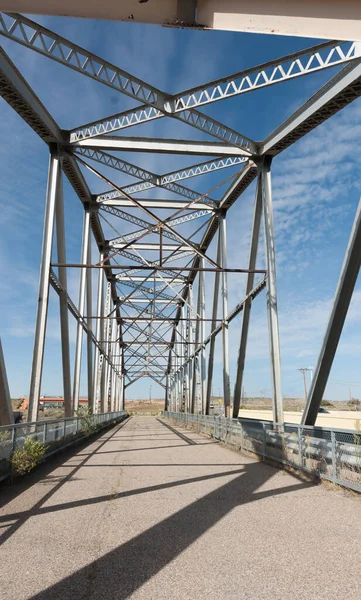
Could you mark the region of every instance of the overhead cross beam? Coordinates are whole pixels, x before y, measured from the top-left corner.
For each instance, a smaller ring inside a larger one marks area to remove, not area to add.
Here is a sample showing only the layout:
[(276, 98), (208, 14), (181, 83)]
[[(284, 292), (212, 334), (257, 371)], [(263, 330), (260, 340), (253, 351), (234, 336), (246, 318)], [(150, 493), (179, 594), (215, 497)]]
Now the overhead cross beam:
[(148, 153), (197, 155), (224, 156), (239, 156), (249, 158), (250, 153), (242, 149), (218, 142), (176, 140), (169, 139), (135, 138), (102, 135), (95, 138), (81, 140), (73, 142), (70, 146), (75, 149), (84, 148), (98, 149), (110, 151), (143, 152)]
[[(146, 111), (148, 106), (152, 114), (156, 107), (159, 116), (170, 116), (166, 102), (168, 96), (153, 86), (149, 85), (107, 61), (23, 16), (15, 13), (0, 13), (0, 34), (50, 58), (99, 82), (137, 100), (145, 103)], [(255, 145), (252, 141), (203, 114), (193, 110), (180, 113), (180, 120), (186, 121), (190, 125), (226, 141), (250, 151)], [(144, 114), (144, 107), (137, 108)], [(134, 121), (133, 116), (129, 120)], [(177, 119), (177, 115), (172, 115)]]
[[(161, 175), (157, 175), (153, 174), (154, 180), (158, 182), (161, 188), (163, 183), (171, 183), (205, 174), (222, 169), (239, 165), (240, 165), (246, 161), (245, 157), (228, 157), (204, 162), (185, 168)], [(141, 181), (121, 188), (121, 190), (131, 195), (139, 193), (156, 187), (156, 183), (152, 183), (149, 181)], [(114, 190), (105, 192), (97, 196), (97, 201), (100, 201), (119, 198), (123, 196)]]

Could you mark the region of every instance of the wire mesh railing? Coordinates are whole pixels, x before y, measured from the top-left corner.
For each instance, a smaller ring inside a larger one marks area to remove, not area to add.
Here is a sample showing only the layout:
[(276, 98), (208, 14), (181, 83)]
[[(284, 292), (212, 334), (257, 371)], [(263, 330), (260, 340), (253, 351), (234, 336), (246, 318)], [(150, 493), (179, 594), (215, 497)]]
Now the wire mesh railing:
[(185, 413), (175, 413), (162, 411), (162, 416), (176, 423), (211, 436), (232, 446), (293, 467), (331, 481), (336, 484), (361, 492), (361, 433), (357, 431), (333, 429), (292, 424), (285, 424), (282, 431), (275, 430), (272, 422), (244, 418), (236, 419), (228, 419), (216, 416), (208, 416)]
[(81, 416), (58, 419), (40, 421), (6, 426), (0, 426), (0, 481), (11, 473), (11, 459), (14, 451), (23, 447), (25, 440), (30, 439), (44, 443), (46, 447), (44, 457), (48, 456), (60, 449), (69, 445), (77, 439), (85, 437), (109, 425), (121, 422), (127, 417), (128, 413), (125, 411), (120, 411), (91, 415), (85, 414)]

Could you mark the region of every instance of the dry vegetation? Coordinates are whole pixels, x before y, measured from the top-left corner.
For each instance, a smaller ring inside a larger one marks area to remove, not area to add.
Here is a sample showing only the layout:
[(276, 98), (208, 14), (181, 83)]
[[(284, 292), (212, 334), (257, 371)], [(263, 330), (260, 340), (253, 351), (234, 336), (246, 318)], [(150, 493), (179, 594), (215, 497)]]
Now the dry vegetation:
[(132, 413), (143, 414), (157, 414), (164, 409), (164, 400), (151, 400), (153, 401), (145, 400), (130, 400), (125, 402), (125, 410), (126, 410)]
[[(361, 410), (361, 403), (358, 399), (354, 399), (351, 401), (334, 401), (322, 400), (321, 406), (325, 408), (329, 411), (357, 411)], [(272, 410), (272, 401), (270, 397), (254, 397), (252, 398), (243, 398), (241, 407), (242, 409), (259, 410)], [(294, 398), (290, 397), (288, 398), (284, 398), (283, 402), (284, 410), (287, 411), (300, 411), (305, 409), (305, 400), (302, 398)]]

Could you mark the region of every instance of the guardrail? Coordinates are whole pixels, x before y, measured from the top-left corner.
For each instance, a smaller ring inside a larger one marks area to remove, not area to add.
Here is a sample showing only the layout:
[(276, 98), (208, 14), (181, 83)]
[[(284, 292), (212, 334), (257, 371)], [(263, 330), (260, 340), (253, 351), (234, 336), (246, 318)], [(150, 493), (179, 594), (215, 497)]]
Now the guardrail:
[(162, 411), (162, 416), (186, 427), (190, 427), (199, 432), (204, 433), (235, 447), (240, 450), (245, 450), (303, 471), (310, 473), (339, 485), (361, 492), (361, 434), (356, 431), (298, 425), (294, 424), (285, 424), (282, 432), (275, 430), (272, 422), (244, 418), (230, 419), (214, 416), (207, 416), (184, 413), (175, 413)]
[(22, 447), (26, 439), (31, 438), (46, 444), (46, 449), (44, 458), (71, 444), (78, 439), (86, 438), (93, 433), (100, 430), (109, 425), (121, 422), (126, 418), (128, 413), (124, 411), (99, 414), (40, 421), (6, 426), (0, 426), (0, 480), (5, 479), (11, 472), (11, 456), (15, 450)]

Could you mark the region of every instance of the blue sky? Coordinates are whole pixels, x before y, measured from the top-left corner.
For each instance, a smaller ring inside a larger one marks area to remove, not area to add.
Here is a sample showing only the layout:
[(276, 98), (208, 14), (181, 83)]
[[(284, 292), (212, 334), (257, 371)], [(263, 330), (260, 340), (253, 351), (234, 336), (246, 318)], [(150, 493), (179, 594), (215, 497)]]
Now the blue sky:
[[(361, 183), (358, 157), (361, 146), (361, 102), (357, 101), (273, 160), (273, 179), (283, 390), (286, 396), (302, 396), (302, 377), (296, 368), (315, 365), (360, 193)], [(48, 148), (5, 102), (1, 100), (2, 143), (0, 148), (1, 214), (0, 265), (1, 291), (0, 328), (12, 397), (27, 394), (29, 387), (48, 158)], [(314, 44), (316, 40), (213, 31), (196, 32), (136, 24), (38, 17), (34, 19), (161, 89), (173, 93)], [(4, 39), (0, 42), (62, 128), (70, 128), (134, 106), (134, 101), (83, 76)], [(334, 71), (326, 71), (205, 107), (201, 110), (256, 140), (261, 140), (331, 77)], [(358, 282), (325, 396), (332, 399), (347, 399), (350, 385), (354, 397), (361, 397), (360, 363), (361, 357), (361, 289)], [(264, 388), (271, 394), (269, 367), (265, 292), (254, 301), (244, 384), (247, 396), (259, 395)], [(228, 231), (229, 267), (246, 267), (254, 196), (253, 184), (229, 212)], [(42, 394), (62, 395), (61, 365), (57, 299), (51, 291)], [(68, 261), (79, 262), (83, 208), (66, 180), (64, 184)], [(126, 135), (206, 139), (202, 134), (170, 119), (163, 119), (124, 131)], [(125, 154), (121, 156), (151, 171), (162, 173), (198, 162), (203, 158)], [(201, 193), (227, 177), (231, 170), (192, 179), (183, 183)], [(240, 326), (240, 316), (230, 327), (231, 383), (233, 387)], [(229, 279), (229, 308), (233, 307), (244, 295), (244, 278), (231, 275)], [(142, 380), (129, 389), (129, 398), (148, 396), (150, 380)], [(221, 343), (219, 338), (214, 388), (216, 394), (222, 382)], [(69, 271), (69, 293), (76, 302), (78, 292), (78, 273)], [(103, 192), (104, 184), (89, 177), (93, 192)], [(117, 178), (109, 170), (105, 172), (121, 185), (133, 181), (125, 176)], [(80, 392), (86, 393), (85, 363)], [(152, 397), (160, 395), (160, 389), (153, 383)], [(212, 288), (210, 279), (207, 283), (207, 298)], [(258, 265), (263, 266), (262, 244)], [(71, 325), (73, 353), (75, 328)], [(224, 187), (213, 196), (219, 199)]]

